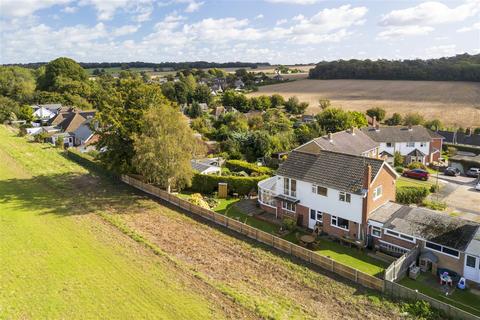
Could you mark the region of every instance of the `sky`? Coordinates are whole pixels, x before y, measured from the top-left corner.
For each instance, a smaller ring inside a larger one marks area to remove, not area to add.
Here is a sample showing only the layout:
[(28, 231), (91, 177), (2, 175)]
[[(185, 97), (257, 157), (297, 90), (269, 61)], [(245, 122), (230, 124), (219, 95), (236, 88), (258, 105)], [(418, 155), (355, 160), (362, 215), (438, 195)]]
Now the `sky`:
[(264, 62), (287, 64), (314, 63), (324, 60), (349, 59), (393, 59), (434, 58), (464, 53), (480, 54), (480, 0), (440, 1), (379, 0), (375, 1), (277, 0), (96, 0), (0, 0), (0, 63), (21, 63), (50, 61), (60, 56), (66, 56), (81, 62), (126, 62), (130, 61), (163, 62), (169, 61)]

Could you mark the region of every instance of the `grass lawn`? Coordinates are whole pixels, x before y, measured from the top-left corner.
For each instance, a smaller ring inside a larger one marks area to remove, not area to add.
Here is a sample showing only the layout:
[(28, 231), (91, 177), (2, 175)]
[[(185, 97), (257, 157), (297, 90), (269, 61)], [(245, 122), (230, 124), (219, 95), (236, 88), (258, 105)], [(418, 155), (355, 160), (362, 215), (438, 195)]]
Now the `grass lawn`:
[(400, 284), (410, 288), (415, 289), (422, 293), (441, 301), (448, 303), (475, 315), (480, 316), (480, 296), (474, 294), (468, 290), (464, 291), (456, 288), (452, 295), (447, 296), (443, 293), (440, 286), (431, 274), (420, 274), (416, 281), (406, 277), (400, 281)]
[[(23, 138), (15, 137), (13, 132), (0, 124), (0, 319), (63, 319), (86, 318), (137, 319), (145, 318), (170, 319), (201, 319), (225, 317), (220, 308), (197, 291), (194, 284), (168, 261), (156, 256), (118, 231), (94, 213), (95, 194), (84, 194), (81, 185), (91, 183), (92, 179), (82, 179), (88, 174), (83, 168), (63, 157), (59, 151), (46, 145), (26, 142)], [(122, 205), (124, 200), (112, 197), (112, 202), (107, 205)], [(98, 180), (97, 189), (105, 188)]]
[(401, 176), (397, 179), (396, 184), (397, 188), (402, 187), (425, 187), (429, 190), (430, 186), (436, 183), (436, 178), (434, 177), (430, 177), (429, 181), (424, 181), (410, 178)]

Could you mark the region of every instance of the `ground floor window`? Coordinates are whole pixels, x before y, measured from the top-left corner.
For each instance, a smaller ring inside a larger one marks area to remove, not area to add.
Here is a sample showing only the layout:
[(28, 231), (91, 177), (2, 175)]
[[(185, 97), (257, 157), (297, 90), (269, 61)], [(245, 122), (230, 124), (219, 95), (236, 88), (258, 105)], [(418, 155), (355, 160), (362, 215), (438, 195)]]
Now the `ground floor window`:
[(290, 202), (286, 201), (283, 201), (282, 204), (282, 208), (288, 211), (290, 211), (295, 212), (296, 208), (296, 207), (295, 203)]
[(456, 258), (460, 257), (459, 256), (459, 251), (433, 243), (429, 242), (425, 242), (425, 247), (435, 251), (441, 252), (441, 253), (452, 256)]
[(319, 222), (323, 222), (323, 213), (319, 211), (312, 209), (310, 209), (310, 218), (311, 220), (315, 220)]
[(381, 229), (380, 227), (372, 226), (372, 234), (375, 238), (376, 237), (380, 238), (381, 236)]
[(259, 194), (259, 199), (261, 203), (274, 207), (276, 206), (276, 201), (274, 197), (271, 193), (267, 191), (261, 190)]
[(344, 229), (348, 231), (349, 229), (349, 221), (345, 219), (336, 216), (332, 216), (331, 219), (331, 225), (336, 226), (336, 227)]
[[(466, 265), (469, 267), (474, 268), (476, 267), (476, 258), (472, 256), (467, 255), (466, 261)], [(480, 269), (480, 264), (479, 267)]]

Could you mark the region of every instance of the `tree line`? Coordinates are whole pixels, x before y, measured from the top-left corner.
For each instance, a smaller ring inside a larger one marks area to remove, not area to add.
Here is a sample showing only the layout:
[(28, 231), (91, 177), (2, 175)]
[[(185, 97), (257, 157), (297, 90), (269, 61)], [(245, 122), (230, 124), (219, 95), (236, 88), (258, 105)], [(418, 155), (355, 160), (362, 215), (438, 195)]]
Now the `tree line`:
[[(228, 62), (222, 63), (202, 61), (184, 62), (168, 62), (154, 63), (135, 61), (137, 62), (103, 62), (99, 63), (95, 62), (79, 62), (78, 64), (85, 69), (120, 68), (126, 69), (131, 68), (156, 68), (161, 70), (166, 68), (176, 70), (199, 68), (199, 69), (210, 68), (251, 68), (255, 69), (261, 66), (270, 66), (270, 63), (266, 62), (256, 62), (252, 63), (248, 62)], [(38, 63), (14, 64), (7, 64), (3, 66), (18, 66), (26, 68), (38, 68), (47, 64), (47, 62), (36, 62)]]
[(341, 60), (329, 62), (323, 61), (318, 63), (315, 68), (310, 70), (309, 75), (310, 79), (364, 79), (387, 80), (424, 80), (447, 81), (480, 81), (480, 54), (475, 55), (463, 54), (445, 58), (423, 60), (419, 59), (411, 60), (384, 60), (384, 59), (373, 61), (368, 59), (364, 60), (350, 59), (352, 60)]

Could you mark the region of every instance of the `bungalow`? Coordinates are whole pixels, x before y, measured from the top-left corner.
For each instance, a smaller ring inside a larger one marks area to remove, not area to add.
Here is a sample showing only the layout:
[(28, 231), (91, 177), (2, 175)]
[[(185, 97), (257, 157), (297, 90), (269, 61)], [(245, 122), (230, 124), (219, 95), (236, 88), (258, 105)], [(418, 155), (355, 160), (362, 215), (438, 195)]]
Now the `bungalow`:
[(469, 280), (480, 283), (480, 224), (424, 208), (404, 206), (393, 202), (389, 202), (377, 208), (370, 216), (368, 221), (371, 244), (377, 249), (391, 255), (398, 256), (409, 251), (417, 245), (420, 250), (420, 265), (423, 271), (430, 271), (436, 275), (438, 268), (445, 268), (464, 276)]
[(221, 158), (206, 158), (204, 159), (197, 159), (191, 160), (191, 165), (193, 170), (198, 172), (201, 174), (213, 174), (220, 175), (221, 173), (221, 162), (222, 162)]
[(324, 232), (330, 235), (365, 243), (367, 238), (368, 226), (367, 222), (370, 215), (374, 210), (395, 198), (395, 181), (398, 176), (395, 171), (383, 160), (324, 150), (310, 152), (294, 150), (280, 167), (276, 176), (259, 182), (259, 203), (263, 210), (275, 214), (278, 218), (289, 217), (296, 220), (298, 225), (311, 229), (320, 226)]
[(351, 129), (334, 133), (330, 133), (327, 135), (320, 137), (314, 139), (297, 148), (298, 151), (304, 151), (317, 153), (321, 150), (325, 150), (374, 158), (378, 158), (379, 154), (378, 152), (379, 144), (373, 140), (361, 130), (352, 127)]
[(393, 157), (395, 152), (399, 152), (404, 158), (406, 163), (419, 162), (427, 164), (441, 160), (440, 159), (443, 137), (440, 136), (420, 125), (404, 127), (400, 126), (390, 126), (382, 127), (377, 125), (360, 129), (373, 140), (379, 144), (379, 154), (390, 163), (393, 163)]

